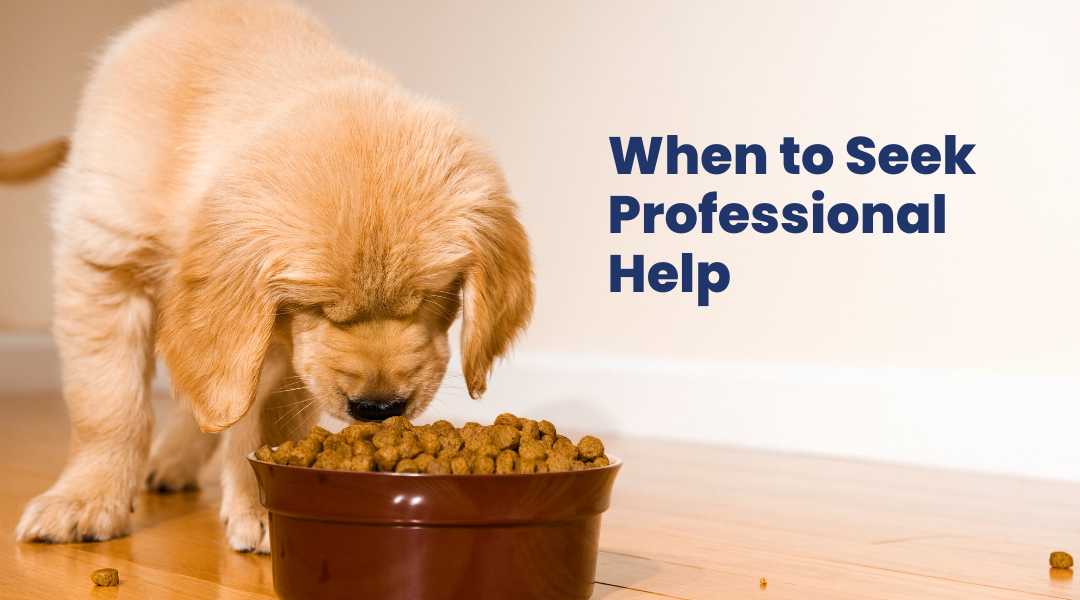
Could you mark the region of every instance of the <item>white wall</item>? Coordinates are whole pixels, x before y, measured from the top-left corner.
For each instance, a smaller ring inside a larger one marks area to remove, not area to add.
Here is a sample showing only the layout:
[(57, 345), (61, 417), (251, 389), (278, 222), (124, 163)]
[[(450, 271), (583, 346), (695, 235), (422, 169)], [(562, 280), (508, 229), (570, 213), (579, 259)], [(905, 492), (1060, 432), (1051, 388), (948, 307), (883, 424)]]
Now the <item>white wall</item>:
[[(1080, 43), (1074, 31), (1080, 16), (1076, 3), (950, 2), (865, 3), (723, 2), (371, 3), (308, 1), (348, 45), (398, 74), (408, 86), (456, 106), (495, 147), (516, 193), (533, 240), (539, 296), (534, 324), (513, 358), (498, 369), (487, 401), (479, 406), (447, 398), (443, 410), (465, 412), (523, 406), (592, 428), (973, 468), (1079, 478), (1080, 453), (1066, 426), (1077, 421), (1080, 286), (1072, 275), (1080, 250), (1076, 134), (1080, 129)], [(759, 142), (773, 150), (784, 134), (840, 148), (852, 134), (912, 145), (953, 133), (974, 144), (974, 177), (847, 175), (840, 169), (821, 177), (783, 175), (770, 163), (770, 176), (616, 176), (606, 137), (668, 133), (692, 142)], [(739, 202), (803, 200), (817, 187), (838, 201), (924, 201), (937, 191), (949, 195), (949, 233), (943, 237), (608, 235), (607, 195), (626, 192), (650, 201), (695, 201), (708, 189)], [(10, 82), (0, 112), (0, 146), (18, 146), (64, 130), (87, 55), (96, 40), (148, 3), (115, 2), (98, 5), (20, 2), (0, 27), (2, 55), (0, 79)], [(48, 318), (47, 238), (41, 188), (0, 190), (0, 280), (16, 283), (0, 290), (0, 324), (13, 329), (42, 329)], [(733, 285), (707, 310), (679, 294), (613, 295), (607, 291), (608, 254), (639, 252), (661, 259), (686, 251), (731, 265)]]
[[(1068, 267), (1080, 253), (1078, 185), (1073, 132), (1080, 131), (1077, 24), (1080, 12), (1075, 3), (934, 2), (888, 4), (839, 2), (543, 3), (312, 3), (349, 45), (397, 72), (407, 84), (458, 106), (493, 141), (521, 200), (538, 256), (539, 306), (526, 348), (548, 352), (581, 351), (744, 362), (783, 362), (878, 366), (985, 367), (1027, 372), (1069, 372), (1077, 362), (1080, 319), (1071, 316), (1080, 290)], [(852, 176), (837, 170), (827, 176), (787, 176), (772, 168), (769, 176), (617, 176), (612, 166), (607, 136), (673, 133), (687, 140), (777, 144), (784, 134), (841, 147), (851, 134), (914, 145), (953, 133), (978, 144), (973, 157), (977, 176)], [(696, 201), (707, 189), (744, 202), (805, 200), (816, 186), (835, 199), (905, 202), (944, 192), (950, 197), (949, 233), (943, 237), (608, 235), (607, 196), (634, 192), (649, 200)], [(612, 296), (607, 290), (607, 258), (612, 251), (671, 257), (684, 250), (731, 264), (734, 284), (715, 308), (700, 310), (682, 295)]]

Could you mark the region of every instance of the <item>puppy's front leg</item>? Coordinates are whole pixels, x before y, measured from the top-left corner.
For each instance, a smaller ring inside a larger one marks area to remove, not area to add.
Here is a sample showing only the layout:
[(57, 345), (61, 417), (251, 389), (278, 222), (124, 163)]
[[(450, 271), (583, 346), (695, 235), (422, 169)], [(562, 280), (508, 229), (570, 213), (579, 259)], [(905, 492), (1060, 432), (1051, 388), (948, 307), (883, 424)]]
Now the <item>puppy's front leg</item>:
[(61, 542), (104, 540), (128, 533), (135, 495), (147, 453), (152, 422), (148, 385), (153, 372), (153, 308), (150, 300), (131, 284), (130, 276), (90, 264), (64, 248), (62, 239), (55, 255), (56, 287), (54, 330), (62, 365), (62, 386), (71, 422), (71, 447), (68, 461), (57, 481), (48, 490), (28, 503), (16, 529), (16, 539)]
[(201, 432), (189, 408), (183, 400), (173, 399), (169, 417), (152, 444), (146, 484), (149, 490), (161, 493), (166, 493), (196, 488), (200, 472), (210, 459), (222, 436)]
[(232, 549), (243, 552), (269, 553), (270, 549), (267, 511), (260, 503), (256, 478), (246, 457), (263, 443), (264, 417), (263, 412), (269, 398), (278, 387), (287, 370), (288, 358), (283, 348), (274, 345), (267, 353), (262, 367), (255, 401), (243, 418), (224, 432), (221, 479), (222, 495), (220, 515), (225, 525), (227, 541)]

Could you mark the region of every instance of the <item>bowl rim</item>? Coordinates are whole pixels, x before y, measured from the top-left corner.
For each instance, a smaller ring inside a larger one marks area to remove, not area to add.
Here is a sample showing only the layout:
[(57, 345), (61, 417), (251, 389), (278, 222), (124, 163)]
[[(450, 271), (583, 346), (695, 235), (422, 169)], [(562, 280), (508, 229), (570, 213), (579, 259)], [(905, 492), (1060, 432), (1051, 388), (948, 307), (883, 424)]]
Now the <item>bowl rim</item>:
[(352, 471), (299, 466), (295, 465), (285, 465), (261, 460), (255, 457), (256, 452), (252, 451), (245, 456), (249, 462), (296, 471), (320, 473), (346, 474), (350, 476), (407, 477), (415, 477), (431, 479), (442, 478), (460, 479), (465, 478), (487, 478), (506, 479), (542, 476), (560, 476), (602, 472), (610, 470), (615, 470), (622, 466), (623, 461), (615, 455), (606, 454), (611, 464), (604, 467), (589, 468), (578, 471), (562, 471), (533, 473), (481, 474), (471, 473), (463, 475), (458, 474), (401, 473), (381, 471)]

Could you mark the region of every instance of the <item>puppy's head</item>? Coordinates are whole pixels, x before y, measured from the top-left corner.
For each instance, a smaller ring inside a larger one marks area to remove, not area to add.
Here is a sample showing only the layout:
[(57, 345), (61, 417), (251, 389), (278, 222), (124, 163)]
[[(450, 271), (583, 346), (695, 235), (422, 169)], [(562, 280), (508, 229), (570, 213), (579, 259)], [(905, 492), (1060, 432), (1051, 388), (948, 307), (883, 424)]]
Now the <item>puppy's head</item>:
[(429, 404), (443, 377), (449, 356), (447, 331), (459, 312), (463, 313), (462, 364), (470, 395), (482, 395), (493, 361), (505, 351), (531, 315), (533, 291), (527, 240), (496, 164), (445, 109), (380, 84), (350, 84), (328, 91), (287, 112), (225, 172), (196, 215), (176, 272), (165, 289), (159, 339), (177, 391), (190, 398), (197, 419), (204, 430), (220, 430), (238, 420), (253, 403), (263, 357), (272, 342), (291, 346), (294, 369), (326, 412), (342, 417), (378, 419), (397, 414), (415, 416)]

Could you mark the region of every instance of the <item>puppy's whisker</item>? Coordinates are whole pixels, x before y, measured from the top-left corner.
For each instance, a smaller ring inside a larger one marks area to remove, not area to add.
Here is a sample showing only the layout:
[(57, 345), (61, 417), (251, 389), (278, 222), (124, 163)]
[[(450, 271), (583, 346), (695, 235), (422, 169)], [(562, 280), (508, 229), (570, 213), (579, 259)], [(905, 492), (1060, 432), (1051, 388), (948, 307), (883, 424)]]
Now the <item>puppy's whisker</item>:
[(440, 301), (430, 297), (425, 298), (425, 302), (428, 302), (434, 305), (443, 310), (447, 310), (449, 307), (444, 303)]
[(314, 403), (314, 397), (312, 396), (302, 401), (300, 408), (295, 411), (292, 411), (279, 417), (275, 422), (275, 425), (286, 419), (292, 420), (294, 418), (298, 416), (309, 406)]
[(300, 385), (298, 386), (285, 389), (281, 389), (273, 392), (269, 395), (277, 395), (296, 391), (305, 389), (308, 386), (304, 385)]
[(275, 404), (274, 410), (280, 411), (284, 409), (288, 409), (309, 401), (306, 397), (305, 399), (299, 400), (298, 401)]

